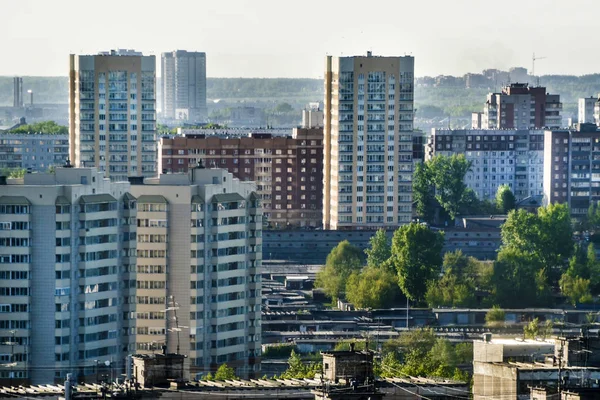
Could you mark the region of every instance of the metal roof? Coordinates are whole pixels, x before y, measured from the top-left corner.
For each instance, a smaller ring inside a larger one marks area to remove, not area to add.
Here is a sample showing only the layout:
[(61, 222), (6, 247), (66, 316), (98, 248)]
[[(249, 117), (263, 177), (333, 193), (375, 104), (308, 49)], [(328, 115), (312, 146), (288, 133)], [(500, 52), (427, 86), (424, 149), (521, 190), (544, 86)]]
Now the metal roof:
[(225, 193), (221, 194), (217, 194), (213, 195), (212, 202), (231, 202), (235, 201), (246, 200), (238, 193)]
[(84, 195), (80, 197), (80, 203), (84, 204), (99, 203), (111, 202), (115, 202), (117, 201), (112, 195), (108, 194), (97, 194), (95, 195)]
[(5, 205), (29, 205), (31, 204), (28, 199), (24, 196), (0, 196), (0, 204)]
[(160, 195), (142, 195), (137, 198), (137, 202), (140, 203), (163, 203), (167, 204), (168, 202), (166, 198), (164, 196)]

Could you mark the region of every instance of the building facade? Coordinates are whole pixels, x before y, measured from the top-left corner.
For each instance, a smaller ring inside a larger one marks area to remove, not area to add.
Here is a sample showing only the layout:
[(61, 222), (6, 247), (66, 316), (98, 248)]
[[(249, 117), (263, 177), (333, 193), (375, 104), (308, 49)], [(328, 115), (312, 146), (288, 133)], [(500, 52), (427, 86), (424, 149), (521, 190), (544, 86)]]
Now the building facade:
[(545, 87), (530, 87), (525, 83), (514, 83), (504, 87), (500, 93), (489, 93), (484, 108), (481, 123), (481, 128), (486, 129), (530, 129), (541, 128), (558, 129), (563, 125), (561, 116), (562, 106), (559, 95), (548, 94)]
[(295, 128), (291, 136), (277, 136), (269, 134), (231, 135), (227, 136), (188, 132), (184, 137), (160, 138), (161, 170), (167, 173), (187, 172), (200, 162), (207, 167), (214, 166), (226, 169), (242, 181), (257, 181), (257, 193), (262, 202), (265, 218), (270, 228), (307, 227), (320, 227), (322, 222), (323, 186), (323, 128)]
[(262, 212), (253, 182), (241, 182), (223, 169), (192, 168), (188, 174), (164, 174), (157, 178), (146, 179), (144, 184), (132, 184), (132, 193), (138, 201), (137, 228), (137, 268), (136, 329), (138, 354), (151, 354), (165, 345), (168, 353), (186, 354), (186, 372), (192, 379), (198, 374), (214, 373), (220, 364), (226, 363), (237, 370), (238, 376), (253, 376), (260, 368), (261, 329), (260, 325), (262, 241)]
[(126, 181), (129, 176), (153, 176), (157, 175), (156, 162), (156, 122), (155, 57), (128, 50), (114, 50), (96, 55), (70, 55), (69, 93), (69, 124), (70, 158), (76, 167), (86, 167), (95, 166), (113, 181)]
[(544, 130), (457, 130), (433, 129), (427, 145), (426, 160), (438, 155), (450, 156), (454, 154), (464, 154), (472, 164), (471, 170), (465, 175), (465, 184), (475, 192), (480, 200), (494, 200), (499, 185), (507, 184), (518, 201), (530, 196), (543, 195), (544, 171)]
[(68, 135), (59, 135), (39, 133), (20, 134), (2, 133), (0, 136), (0, 169), (8, 168), (13, 169), (25, 169), (33, 171), (45, 171), (51, 167), (64, 165), (69, 156), (69, 146)]
[(178, 50), (161, 54), (162, 94), (162, 100), (161, 115), (163, 119), (172, 120), (197, 121), (204, 121), (207, 117), (206, 94), (206, 54), (202, 52), (190, 52), (183, 50)]
[(324, 125), (324, 164), (323, 225), (325, 229), (375, 229), (381, 227), (394, 227), (411, 222), (413, 154), (412, 138), (414, 111), (413, 105), (414, 89), (414, 58), (410, 56), (400, 57), (374, 57), (368, 51), (367, 56), (345, 57), (327, 56), (325, 76)]
[(586, 216), (589, 208), (592, 204), (597, 205), (600, 200), (600, 132), (594, 124), (578, 124), (577, 129), (546, 131), (544, 135), (544, 200), (545, 204), (560, 203), (567, 203), (573, 218), (582, 218)]
[(129, 300), (135, 295), (135, 261), (136, 207), (127, 182), (112, 183), (94, 168), (57, 168), (53, 174), (27, 174), (21, 179), (0, 180), (0, 312), (4, 313), (0, 323), (0, 358), (13, 367), (0, 370), (0, 380), (6, 384), (19, 380), (37, 384), (63, 382), (67, 372), (92, 378), (98, 363), (108, 362), (114, 370), (122, 370), (125, 355), (135, 349), (135, 337), (129, 316), (133, 309)]
[(578, 123), (592, 123), (596, 124), (596, 120), (594, 111), (596, 103), (598, 102), (598, 98), (591, 96), (592, 97), (580, 98), (578, 100)]

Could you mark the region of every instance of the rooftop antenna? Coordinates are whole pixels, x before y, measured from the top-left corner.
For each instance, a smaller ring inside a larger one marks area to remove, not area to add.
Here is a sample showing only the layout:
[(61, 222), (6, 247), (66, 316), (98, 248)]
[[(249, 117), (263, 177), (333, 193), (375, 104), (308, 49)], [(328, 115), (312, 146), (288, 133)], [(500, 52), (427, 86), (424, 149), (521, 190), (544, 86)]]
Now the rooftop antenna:
[[(536, 57), (535, 53), (533, 53), (532, 60), (532, 71), (531, 75), (535, 78), (535, 64), (536, 60), (539, 60), (547, 58), (547, 57), (544, 56), (540, 57)], [(539, 76), (537, 79), (537, 86), (539, 86)]]

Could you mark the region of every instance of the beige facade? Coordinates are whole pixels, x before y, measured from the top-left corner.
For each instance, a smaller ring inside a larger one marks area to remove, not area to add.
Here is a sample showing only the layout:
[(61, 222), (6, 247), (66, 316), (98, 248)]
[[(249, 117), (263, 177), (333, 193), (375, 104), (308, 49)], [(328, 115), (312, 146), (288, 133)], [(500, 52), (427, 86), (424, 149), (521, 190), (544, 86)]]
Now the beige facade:
[(412, 151), (414, 76), (414, 58), (410, 56), (398, 57), (374, 57), (369, 52), (367, 56), (345, 57), (327, 57), (325, 77), (324, 124), (324, 184), (323, 223), (324, 229), (375, 229), (381, 227), (393, 228), (411, 221), (412, 185)]
[(63, 382), (67, 372), (81, 376), (93, 376), (96, 362), (109, 362), (113, 370), (121, 370), (126, 352), (134, 350), (135, 336), (131, 335), (129, 314), (132, 306), (127, 300), (136, 292), (131, 282), (135, 282), (135, 257), (135, 200), (129, 193), (129, 183), (112, 183), (93, 168), (57, 168), (54, 174), (26, 174), (24, 178), (0, 182), (0, 311), (4, 314), (0, 320), (0, 360), (11, 367), (0, 369), (0, 380), (5, 383), (27, 380), (35, 384)]
[(142, 55), (133, 51), (120, 50), (96, 55), (70, 55), (69, 94), (69, 106), (70, 158), (76, 167), (86, 167), (95, 166), (113, 181), (126, 181), (128, 176), (153, 176), (157, 175), (156, 158), (156, 122), (155, 57)]
[(186, 376), (193, 378), (198, 374), (214, 373), (223, 362), (235, 368), (240, 376), (251, 376), (259, 369), (261, 341), (260, 314), (261, 293), (260, 274), (262, 255), (262, 214), (254, 182), (241, 182), (225, 170), (194, 168), (187, 174), (169, 174), (146, 180), (144, 184), (132, 186), (132, 193), (138, 198), (137, 300), (136, 330), (137, 336), (137, 354), (158, 353), (164, 344), (168, 353), (186, 354)]

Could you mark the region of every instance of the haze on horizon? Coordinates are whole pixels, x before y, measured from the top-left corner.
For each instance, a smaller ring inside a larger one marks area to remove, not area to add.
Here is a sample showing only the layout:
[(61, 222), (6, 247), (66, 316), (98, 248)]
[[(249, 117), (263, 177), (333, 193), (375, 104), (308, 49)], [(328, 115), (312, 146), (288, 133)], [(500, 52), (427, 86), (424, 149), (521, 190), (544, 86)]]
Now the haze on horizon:
[(375, 3), (352, 0), (307, 0), (294, 2), (278, 0), (205, 0), (201, 1), (107, 0), (100, 2), (83, 2), (76, 0), (8, 0), (1, 5), (4, 25), (0, 43), (0, 75), (43, 76), (67, 76), (69, 54), (91, 54), (115, 48), (130, 48), (160, 57), (161, 52), (181, 49), (207, 52), (207, 75), (211, 77), (297, 77), (322, 78), (325, 55), (361, 55), (370, 50), (376, 55), (412, 55), (416, 57), (416, 76), (461, 75), (489, 68), (507, 69), (514, 66), (523, 66), (530, 70), (532, 53), (546, 58), (536, 63), (536, 75), (569, 74), (580, 75), (600, 72), (600, 54), (595, 51), (596, 19), (600, 12), (600, 2), (592, 0), (505, 0), (497, 5), (477, 0), (433, 0), (411, 1), (384, 0)]

